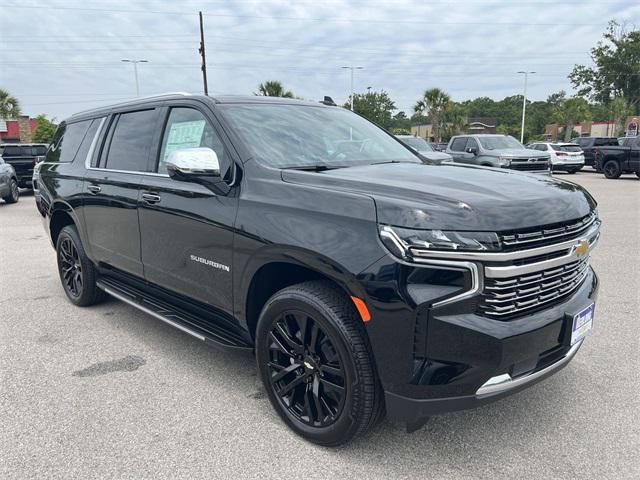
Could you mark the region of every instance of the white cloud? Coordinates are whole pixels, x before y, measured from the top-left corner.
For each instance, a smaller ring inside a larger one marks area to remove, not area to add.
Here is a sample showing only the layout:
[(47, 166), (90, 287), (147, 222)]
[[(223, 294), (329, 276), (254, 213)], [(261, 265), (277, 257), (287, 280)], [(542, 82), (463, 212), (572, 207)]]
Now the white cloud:
[[(187, 0), (176, 2), (161, 0), (81, 2), (77, 0), (6, 0), (0, 34), (0, 85), (20, 97), (27, 114), (44, 112), (60, 118), (101, 103), (132, 97), (135, 91), (132, 66), (119, 62), (123, 58), (144, 58), (150, 62), (139, 67), (141, 94), (180, 90), (199, 92), (202, 88), (199, 66), (197, 10), (205, 10), (210, 92), (251, 94), (262, 80), (278, 79), (300, 96), (317, 100), (328, 94), (341, 103), (347, 98), (349, 86), (348, 72), (339, 67), (351, 63), (366, 67), (356, 73), (356, 91), (386, 89), (401, 109), (409, 109), (425, 88), (436, 86), (447, 90), (456, 101), (483, 95), (499, 99), (522, 91), (522, 78), (514, 72), (525, 69), (539, 72), (530, 79), (529, 94), (532, 99), (543, 99), (552, 92), (571, 87), (566, 77), (575, 62), (589, 62), (588, 49), (599, 40), (609, 18), (640, 24), (640, 12), (625, 1), (527, 1), (485, 0), (416, 2), (406, 1), (359, 0), (291, 1), (279, 0)], [(59, 8), (15, 8), (43, 5)], [(89, 11), (76, 8), (102, 9), (115, 11)]]

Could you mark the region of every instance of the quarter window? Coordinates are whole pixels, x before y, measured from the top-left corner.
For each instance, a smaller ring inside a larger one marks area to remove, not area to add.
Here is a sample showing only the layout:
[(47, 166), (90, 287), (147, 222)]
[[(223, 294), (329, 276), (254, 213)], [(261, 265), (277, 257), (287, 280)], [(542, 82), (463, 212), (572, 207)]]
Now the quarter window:
[(83, 121), (69, 124), (61, 124), (58, 128), (55, 134), (51, 146), (47, 152), (45, 160), (48, 162), (61, 162), (68, 163), (73, 161), (76, 156), (83, 139), (92, 123), (92, 120)]
[(148, 158), (154, 132), (156, 114), (156, 110), (145, 110), (120, 114), (116, 118), (104, 168), (114, 170), (137, 171), (143, 172), (148, 170)]
[(210, 123), (200, 111), (192, 108), (178, 107), (174, 107), (170, 111), (163, 137), (159, 158), (157, 173), (167, 174), (166, 163), (170, 157), (171, 153), (179, 149), (189, 148), (208, 147), (215, 151), (217, 155), (222, 168), (230, 163), (226, 160), (226, 152), (223, 143)]

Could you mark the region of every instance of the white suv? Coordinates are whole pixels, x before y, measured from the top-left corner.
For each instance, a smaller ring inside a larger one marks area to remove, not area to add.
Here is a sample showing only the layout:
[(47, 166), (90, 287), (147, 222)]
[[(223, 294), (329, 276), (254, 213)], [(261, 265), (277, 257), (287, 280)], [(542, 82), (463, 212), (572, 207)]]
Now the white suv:
[(580, 147), (574, 144), (568, 143), (557, 143), (537, 142), (529, 145), (528, 148), (546, 152), (550, 155), (550, 159), (553, 171), (565, 171), (572, 174), (580, 170), (584, 167), (585, 160), (584, 153)]

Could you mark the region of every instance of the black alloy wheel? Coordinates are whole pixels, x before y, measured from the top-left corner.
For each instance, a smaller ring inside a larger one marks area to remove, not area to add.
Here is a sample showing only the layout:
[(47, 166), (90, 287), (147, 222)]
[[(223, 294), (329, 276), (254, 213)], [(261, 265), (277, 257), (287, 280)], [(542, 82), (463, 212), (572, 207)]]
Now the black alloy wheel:
[(609, 160), (604, 164), (603, 169), (605, 177), (609, 179), (616, 179), (620, 177), (621, 173), (620, 165), (614, 160)]
[(367, 334), (362, 321), (351, 300), (339, 287), (329, 281), (317, 280), (290, 286), (278, 291), (266, 302), (259, 317), (255, 332), (256, 360), (260, 376), (270, 402), (284, 422), (295, 432), (311, 442), (326, 446), (338, 446), (368, 431), (384, 416), (384, 394), (378, 378)]
[(282, 313), (273, 325), (268, 337), (270, 360), (268, 364), (271, 385), (282, 404), (293, 417), (310, 426), (323, 427), (332, 424), (343, 410), (345, 399), (345, 375), (339, 355), (329, 336), (313, 318), (305, 312), (292, 310)]
[(88, 306), (100, 302), (104, 297), (104, 292), (98, 288), (96, 282), (98, 275), (94, 265), (86, 255), (76, 228), (72, 225), (68, 225), (61, 230), (56, 240), (57, 261), (60, 279), (65, 293), (71, 302), (79, 306)]
[(67, 237), (60, 242), (58, 254), (62, 282), (65, 289), (71, 296), (76, 298), (81, 296), (83, 291), (83, 282), (82, 267), (77, 250), (71, 239)]

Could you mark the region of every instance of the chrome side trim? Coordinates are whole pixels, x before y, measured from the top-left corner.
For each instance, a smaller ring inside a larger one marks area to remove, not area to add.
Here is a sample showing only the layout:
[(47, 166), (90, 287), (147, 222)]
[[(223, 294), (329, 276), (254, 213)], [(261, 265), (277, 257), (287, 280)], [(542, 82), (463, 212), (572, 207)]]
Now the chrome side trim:
[(485, 266), (484, 271), (486, 277), (493, 278), (502, 278), (515, 277), (548, 269), (564, 265), (571, 262), (581, 260), (590, 254), (597, 243), (599, 238), (599, 233), (590, 244), (588, 252), (584, 254), (577, 253), (574, 240), (570, 252), (566, 255), (548, 260), (517, 266), (511, 266), (497, 267)]
[(479, 399), (490, 395), (506, 392), (515, 388), (523, 386), (536, 380), (541, 377), (552, 373), (562, 368), (571, 361), (583, 343), (584, 338), (570, 348), (566, 355), (554, 363), (543, 369), (524, 376), (513, 379), (509, 374), (502, 374), (491, 378), (480, 387), (475, 394)]
[(471, 288), (454, 296), (432, 304), (432, 307), (440, 307), (475, 295), (482, 290), (482, 280), (477, 265), (471, 262), (442, 261), (436, 260), (420, 260), (419, 265), (412, 265), (415, 266), (430, 266), (428, 265), (447, 267), (455, 269), (465, 269), (470, 271), (471, 275)]
[(98, 283), (97, 286), (110, 295), (164, 322), (175, 328), (184, 332), (202, 341), (207, 340), (204, 336), (177, 323), (145, 307), (139, 304), (127, 297), (114, 291), (111, 289)]
[(162, 174), (151, 172), (147, 172), (133, 171), (113, 169), (102, 168), (88, 167), (87, 170), (102, 172), (119, 173), (138, 175), (151, 176), (160, 177), (164, 177), (168, 178), (170, 176), (167, 174)]
[(411, 253), (417, 262), (419, 258), (438, 258), (454, 260), (466, 260), (492, 262), (506, 262), (545, 254), (571, 248), (575, 246), (576, 241), (586, 238), (590, 239), (598, 233), (599, 228), (601, 221), (596, 221), (591, 228), (577, 236), (564, 242), (546, 246), (508, 252), (480, 252), (420, 250), (411, 248)]

